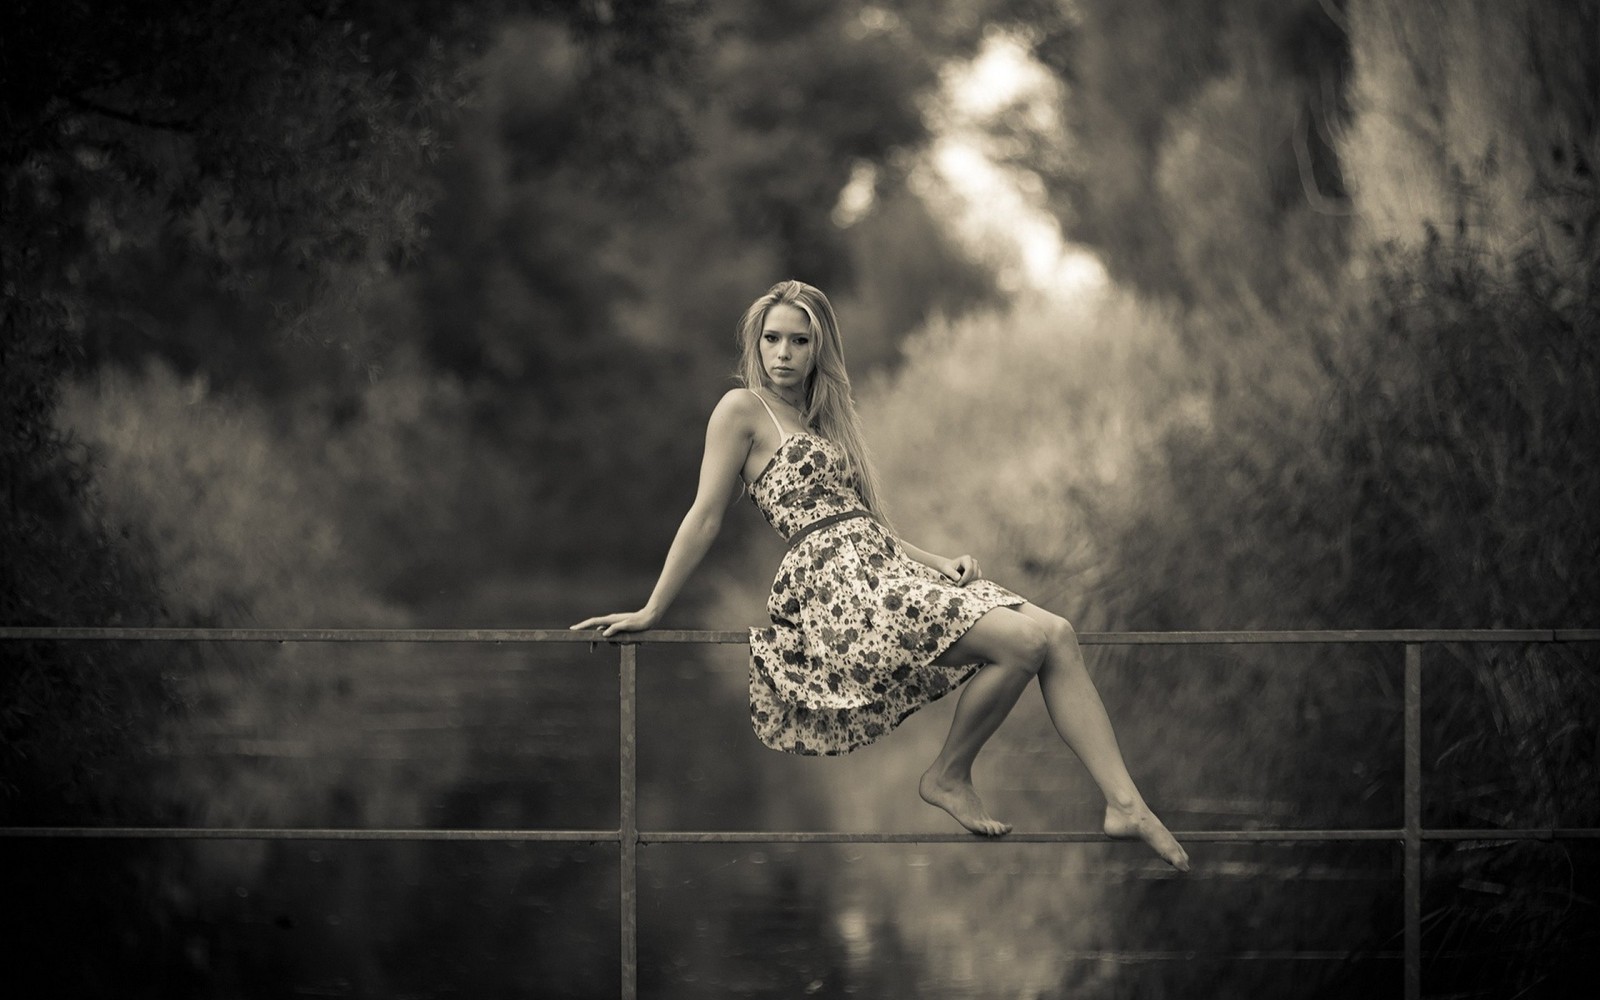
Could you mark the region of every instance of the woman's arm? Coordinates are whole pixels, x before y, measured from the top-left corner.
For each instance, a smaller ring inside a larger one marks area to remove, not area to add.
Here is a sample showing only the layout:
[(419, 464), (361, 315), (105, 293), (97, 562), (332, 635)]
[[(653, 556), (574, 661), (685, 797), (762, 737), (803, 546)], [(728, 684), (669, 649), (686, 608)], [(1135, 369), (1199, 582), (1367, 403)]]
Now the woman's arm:
[(982, 576), (976, 559), (972, 555), (964, 554), (953, 559), (927, 552), (909, 544), (902, 539), (898, 541), (903, 551), (914, 560), (928, 566), (950, 579), (958, 585), (963, 587)]
[(605, 637), (617, 632), (646, 630), (657, 624), (709, 549), (720, 530), (724, 513), (737, 494), (739, 475), (753, 442), (753, 423), (744, 391), (734, 390), (725, 395), (714, 410), (708, 422), (705, 448), (696, 497), (680, 526), (667, 555), (660, 576), (646, 605), (638, 611), (592, 617), (571, 627), (575, 630), (599, 628)]

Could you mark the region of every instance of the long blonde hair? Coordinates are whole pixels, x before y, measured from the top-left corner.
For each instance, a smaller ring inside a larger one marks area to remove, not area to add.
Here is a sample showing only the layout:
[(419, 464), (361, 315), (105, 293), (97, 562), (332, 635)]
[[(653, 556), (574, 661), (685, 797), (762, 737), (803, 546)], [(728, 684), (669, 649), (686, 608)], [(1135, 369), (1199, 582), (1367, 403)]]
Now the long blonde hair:
[(759, 346), (766, 314), (775, 305), (786, 304), (800, 309), (808, 318), (814, 346), (812, 373), (806, 378), (804, 414), (808, 425), (839, 445), (845, 451), (850, 471), (866, 508), (883, 519), (878, 482), (860, 426), (845, 365), (841, 335), (832, 305), (820, 289), (795, 279), (777, 283), (751, 304), (739, 321), (737, 333), (741, 355), (735, 377), (745, 388), (771, 388), (762, 365)]

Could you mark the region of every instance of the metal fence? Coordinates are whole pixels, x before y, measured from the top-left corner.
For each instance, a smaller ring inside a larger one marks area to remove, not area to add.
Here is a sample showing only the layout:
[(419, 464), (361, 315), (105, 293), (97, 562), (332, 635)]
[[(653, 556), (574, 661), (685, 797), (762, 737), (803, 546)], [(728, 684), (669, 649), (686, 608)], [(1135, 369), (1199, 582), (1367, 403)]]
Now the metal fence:
[[(616, 830), (568, 830), (114, 827), (0, 827), (0, 838), (93, 838), (481, 841), (616, 843), (620, 862), (620, 995), (626, 1000), (637, 997), (638, 918), (637, 847), (648, 844), (719, 843), (779, 844), (1040, 843), (1083, 843), (1107, 840), (1100, 832), (1072, 831), (1014, 832), (990, 842), (962, 833), (746, 831), (640, 831), (637, 820), (636, 681), (638, 648), (642, 644), (746, 644), (747, 631), (658, 630), (602, 640), (619, 650), (620, 758), (618, 781), (619, 824)], [(1421, 894), (1422, 846), (1425, 841), (1600, 840), (1600, 828), (1427, 829), (1422, 826), (1422, 767), (1421, 728), (1423, 648), (1431, 644), (1544, 644), (1600, 641), (1600, 630), (1404, 630), (1079, 633), (1080, 644), (1113, 646), (1269, 644), (1273, 645), (1384, 644), (1404, 647), (1404, 759), (1403, 822), (1397, 829), (1178, 830), (1183, 841), (1258, 843), (1384, 841), (1403, 845), (1404, 997), (1417, 1000), (1422, 996)], [(253, 629), (0, 627), (0, 641), (40, 640), (63, 641), (356, 642), (530, 644), (598, 642), (592, 634), (542, 629)]]

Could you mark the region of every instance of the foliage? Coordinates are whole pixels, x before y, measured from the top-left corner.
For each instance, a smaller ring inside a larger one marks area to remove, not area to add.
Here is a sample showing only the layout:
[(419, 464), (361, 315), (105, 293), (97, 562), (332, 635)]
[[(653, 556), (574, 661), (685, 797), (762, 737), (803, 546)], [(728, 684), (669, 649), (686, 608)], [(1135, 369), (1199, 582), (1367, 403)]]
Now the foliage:
[[(1077, 144), (1054, 178), (1071, 231), (1101, 252), (1115, 274), (1171, 308), (1107, 296), (1067, 322), (1020, 311), (919, 337), (899, 377), (875, 388), (872, 403), (899, 525), (937, 548), (977, 550), (994, 573), (1091, 628), (1588, 627), (1599, 604), (1593, 443), (1600, 439), (1594, 227), (1591, 7), (1470, 4), (1460, 11), (1375, 3), (1280, 5), (1084, 5), (1062, 67)], [(1399, 779), (1394, 656), (1334, 649), (1268, 661), (1236, 653), (1095, 657), (1130, 762), (1150, 761), (1152, 802), (1177, 802), (1179, 823), (1209, 826), (1204, 803), (1247, 802), (1251, 821), (1319, 825), (1395, 822)], [(1432, 650), (1427, 673), (1428, 825), (1592, 825), (1600, 814), (1593, 750), (1600, 723), (1588, 646)], [(1551, 995), (1595, 921), (1593, 879), (1570, 848), (1434, 852), (1428, 888), (1440, 902), (1425, 943), (1464, 957), (1429, 964), (1435, 989)], [(1335, 919), (1270, 893), (1208, 912), (1218, 937), (1237, 931), (1245, 948), (1279, 925), (1304, 940)], [(892, 916), (974, 962), (990, 953), (921, 920), (927, 893), (980, 893), (989, 885), (951, 865), (932, 883), (906, 879)], [(1120, 886), (1120, 905), (1100, 921), (1118, 941), (1156, 928), (1164, 941), (1182, 930), (1160, 885)], [(843, 815), (874, 814), (918, 773), (914, 747), (840, 783)], [(1006, 810), (1045, 824), (1064, 795), (1045, 765), (999, 746), (1005, 783), (1046, 793), (1013, 797)], [(1367, 974), (1356, 966), (1301, 979), (1306, 991), (1345, 995)], [(1038, 969), (1010, 960), (983, 966), (998, 980), (1038, 990)], [(1025, 892), (1004, 904), (1050, 926), (1046, 893)], [(1254, 992), (1248, 969), (1218, 970), (1212, 992)], [(1380, 890), (1372, 890), (1373, 947), (1393, 947)], [(1044, 720), (1023, 713), (1015, 725), (1031, 747)], [(1063, 973), (1060, 989), (1113, 989)], [(1186, 969), (1183, 996), (1201, 982)]]
[(377, 624), (393, 614), (363, 595), (361, 565), (342, 537), (341, 524), (324, 514), (311, 464), (281, 443), (261, 409), (214, 394), (202, 378), (183, 380), (164, 367), (152, 364), (140, 378), (106, 371), (94, 385), (74, 385), (65, 398), (60, 418), (90, 446), (96, 475), (116, 519), (143, 526), (167, 592), (166, 618), (181, 625), (235, 625), (247, 622)]
[(1096, 249), (1114, 277), (1152, 294), (1192, 301), (1198, 296), (1247, 294), (1270, 301), (1296, 266), (1319, 268), (1335, 261), (1346, 208), (1334, 140), (1345, 113), (1342, 97), (1349, 55), (1333, 0), (1219, 2), (1215, 0), (1087, 0), (1076, 5), (1072, 30), (1043, 35), (1034, 43), (1042, 61), (1061, 74), (1070, 94), (1067, 110), (1073, 145), (1070, 158), (1045, 172), (1069, 237)]
[[(80, 454), (56, 427), (57, 388), (73, 364), (126, 360), (138, 368), (151, 353), (214, 382), (286, 393), (312, 379), (314, 398), (363, 378), (378, 353), (370, 328), (351, 323), (371, 300), (371, 291), (421, 247), (434, 182), (430, 166), (465, 92), (464, 61), (505, 5), (482, 8), (476, 20), (443, 3), (392, 5), (336, 0), (289, 6), (185, 0), (119, 5), (110, 12), (88, 3), (6, 5), (0, 20), (0, 234), (1, 480), (6, 484), (4, 619), (9, 623), (156, 623), (181, 604), (186, 621), (248, 611), (257, 596), (277, 611), (278, 584), (245, 579), (203, 559), (171, 559), (174, 537), (149, 539), (145, 523), (106, 520)], [(105, 671), (92, 647), (8, 646), (20, 670), (7, 674), (7, 782), (54, 784), (137, 737), (129, 721), (155, 713), (113, 714), (110, 705), (146, 703), (118, 681), (87, 683), (85, 670)], [(586, 3), (535, 4), (572, 28), (593, 63), (668, 72), (685, 4), (632, 3), (611, 20)], [(138, 506), (138, 495), (109, 496), (109, 507), (155, 518), (162, 531), (182, 534), (185, 507)], [(157, 442), (178, 408), (129, 414)], [(60, 729), (38, 749), (17, 725)]]
[[(1600, 602), (1593, 496), (1600, 360), (1594, 349), (1592, 303), (1568, 311), (1551, 307), (1553, 280), (1531, 266), (1499, 279), (1459, 252), (1437, 248), (1376, 261), (1371, 281), (1349, 285), (1337, 323), (1301, 318), (1289, 335), (1254, 336), (1247, 352), (1235, 329), (1213, 330), (1204, 340), (1229, 345), (1229, 362), (1218, 364), (1206, 423), (1175, 427), (1139, 474), (1141, 503), (1110, 541), (1128, 571), (1157, 582), (1124, 619), (1128, 628), (1259, 627), (1588, 627)], [(1446, 827), (1587, 825), (1600, 816), (1592, 748), (1600, 727), (1592, 650), (1580, 647), (1434, 649), (1427, 677), (1428, 824)], [(1430, 983), (1493, 983), (1528, 989), (1555, 970), (1594, 916), (1587, 882), (1568, 885), (1562, 861), (1532, 849), (1445, 858), (1445, 871), (1496, 872), (1483, 885), (1518, 875), (1492, 909), (1479, 893), (1456, 893), (1439, 918), (1469, 955), (1487, 933), (1497, 949), (1430, 971)], [(1331, 721), (1370, 706), (1392, 668), (1382, 657), (1332, 650), (1316, 659), (1306, 689), (1317, 717)], [(1362, 761), (1364, 746), (1395, 744), (1381, 715), (1351, 728), (1319, 729), (1313, 752), (1327, 755), (1329, 773), (1296, 816), (1348, 816), (1370, 792), (1358, 780), (1341, 800), (1334, 761)], [(1393, 753), (1367, 769), (1374, 788), (1395, 789), (1398, 776)], [(1283, 678), (1275, 674), (1252, 700), (1250, 730), (1260, 722)], [(1518, 945), (1490, 929), (1516, 923)], [(1223, 689), (1210, 687), (1203, 704), (1216, 704)], [(1273, 769), (1240, 761), (1260, 777)]]
[[(4, 273), (6, 623), (393, 624), (407, 619), (395, 602), (437, 599), (486, 573), (658, 561), (670, 528), (661, 512), (687, 503), (705, 411), (722, 383), (738, 306), (788, 268), (826, 269), (842, 290), (863, 260), (856, 294), (879, 305), (879, 350), (936, 304), (954, 309), (987, 286), (911, 202), (846, 232), (829, 219), (839, 186), (863, 160), (878, 161), (894, 197), (892, 159), (923, 136), (917, 96), (939, 59), (902, 31), (861, 32), (850, 4), (705, 4), (670, 0), (375, 4), (342, 0), (250, 7), (214, 0), (97, 8), (70, 2), (8, 6), (0, 16), (0, 272)], [(331, 656), (296, 646), (197, 650), (175, 647), (109, 650), (8, 646), (5, 760), (17, 816), (45, 820), (122, 815), (87, 803), (115, 785), (146, 822), (301, 822), (284, 787), (359, 826), (374, 805), (336, 765), (291, 777), (217, 763), (206, 750), (217, 731), (249, 741), (304, 716), (326, 726), (373, 698), (379, 649)], [(257, 851), (208, 871), (205, 851), (118, 855), (49, 896), (56, 917), (81, 907), (97, 881), (124, 886), (104, 901), (143, 931), (205, 921), (191, 894), (271, 870)], [(89, 965), (177, 985), (195, 975), (193, 955), (137, 952), (114, 915), (85, 931), (85, 951), (121, 956)], [(119, 778), (90, 768), (154, 744), (177, 760)], [(779, 59), (800, 104), (772, 103), (765, 52)], [(379, 781), (414, 808), (426, 790), (397, 768)], [(47, 918), (20, 940), (50, 940)], [(941, 289), (926, 301), (909, 291), (924, 281)], [(58, 386), (77, 374), (62, 407)]]
[[(124, 4), (109, 12), (73, 0), (0, 12), (0, 385), (4, 563), (0, 619), (8, 623), (382, 624), (487, 572), (655, 567), (692, 489), (704, 412), (723, 383), (738, 306), (789, 273), (827, 286), (849, 325), (852, 366), (884, 369), (862, 392), (899, 525), (920, 545), (978, 551), (992, 574), (1089, 628), (1589, 625), (1596, 602), (1596, 163), (1594, 5), (1476, 0), (1446, 9), (1384, 0), (846, 3), (831, 0), (435, 3)], [(294, 776), (115, 768), (125, 748), (198, 733), (197, 718), (243, 730), (302, 711), (347, 720), (376, 697), (363, 660), (256, 649), (207, 672), (125, 648), (11, 645), (0, 694), (8, 816), (113, 816), (107, 789), (189, 803), (207, 821), (259, 820), (291, 779), (359, 823), (374, 802), (349, 800), (354, 771)], [(1285, 664), (1239, 656), (1098, 656), (1095, 667), (1145, 790), (1195, 824), (1232, 822), (1231, 801), (1263, 822), (1393, 822), (1393, 662), (1347, 651)], [(993, 281), (951, 247), (908, 181), (941, 65), (1002, 24), (1019, 31), (1063, 81), (1071, 135), (1039, 134), (1022, 115), (1001, 116), (997, 146), (1048, 184), (1058, 214), (1124, 284), (1064, 306), (995, 305)], [(1594, 824), (1596, 693), (1584, 652), (1461, 651), (1429, 661), (1429, 824)], [(1060, 930), (1122, 941), (1138, 919), (1110, 909), (1089, 928), (1062, 901), (1110, 893), (1104, 880), (1067, 874), (1023, 886), (954, 865), (933, 881), (879, 859), (870, 863), (883, 925), (951, 976), (973, 955), (1023, 989), (1116, 987), (1060, 971)], [(1439, 921), (1462, 951), (1509, 927), (1513, 949), (1454, 973), (1462, 986), (1536, 987), (1539, 950), (1564, 946), (1592, 883), (1560, 884), (1560, 857), (1532, 848), (1435, 859), (1464, 885), (1501, 885), (1493, 906), (1456, 891)], [(847, 823), (913, 824), (916, 735), (840, 768), (834, 810)], [(991, 758), (1019, 779), (1006, 810), (1040, 827), (1093, 818), (1049, 751)], [(1253, 891), (1206, 916), (1218, 935), (1334, 925), (1335, 916)], [(1163, 936), (1192, 915), (1154, 883), (1127, 893)], [(921, 903), (961, 892), (977, 914), (1020, 913), (1016, 939)], [(871, 178), (872, 209), (848, 226), (834, 212), (851, 178)], [(194, 875), (200, 885), (289, 866), (285, 855)], [(421, 785), (396, 768), (397, 813), (420, 809)], [(187, 701), (164, 734), (146, 726), (177, 692)], [(1253, 992), (1252, 971), (1221, 971), (1218, 992)], [(1023, 713), (1024, 740), (1049, 738), (1042, 713)], [(129, 875), (128, 900), (167, 890)], [(85, 370), (58, 409), (60, 380), (80, 362)]]
[[(784, 273), (801, 273), (843, 300), (870, 304), (851, 336), (853, 356), (865, 362), (892, 356), (892, 344), (936, 307), (958, 310), (992, 292), (988, 278), (964, 260), (906, 190), (902, 158), (927, 136), (918, 98), (933, 83), (940, 49), (925, 50), (892, 19), (870, 23), (852, 4), (747, 2), (716, 4), (697, 31), (703, 57), (680, 83), (654, 98), (680, 117), (691, 141), (656, 157), (653, 131), (629, 132), (647, 145), (600, 168), (586, 136), (597, 116), (581, 107), (591, 76), (569, 33), (543, 19), (509, 23), (479, 64), (478, 101), (462, 122), (453, 152), (440, 167), (441, 198), (428, 251), (414, 273), (379, 290), (374, 310), (394, 340), (419, 344), (419, 362), (457, 380), (473, 407), (469, 431), (486, 452), (520, 468), (523, 481), (498, 549), (502, 562), (475, 567), (481, 572), (531, 564), (571, 570), (596, 564), (655, 569), (693, 492), (706, 413), (728, 381), (737, 307)], [(874, 210), (848, 228), (833, 221), (840, 190), (857, 170), (870, 169), (877, 178)]]
[(1586, 294), (1600, 248), (1600, 181), (1594, 172), (1600, 160), (1600, 70), (1592, 53), (1600, 12), (1592, 3), (1563, 4), (1534, 0), (1461, 3), (1442, 8), (1370, 0), (1351, 4), (1349, 29), (1356, 60), (1349, 88), (1353, 117), (1339, 142), (1339, 153), (1367, 240), (1378, 247), (1391, 242), (1415, 248), (1431, 238), (1468, 242), (1493, 272), (1530, 254), (1553, 262), (1552, 275), (1575, 277), (1574, 294)]
[[(223, 5), (197, 2), (171, 5), (123, 5), (110, 13), (79, 3), (7, 5), (0, 34), (0, 121), (0, 271), (5, 281), (0, 313), (4, 414), (0, 432), (0, 481), (6, 483), (4, 621), (19, 624), (155, 624), (165, 615), (161, 581), (142, 524), (110, 516), (72, 440), (53, 423), (60, 378), (87, 348), (81, 333), (91, 322), (128, 315), (127, 303), (107, 286), (129, 256), (154, 248), (206, 258), (212, 277), (248, 284), (261, 255), (245, 259), (248, 246), (301, 263), (315, 246), (323, 256), (357, 257), (353, 236), (374, 229), (379, 240), (401, 238), (405, 227), (381, 223), (396, 207), (368, 190), (376, 161), (406, 142), (397, 139), (366, 159), (327, 139), (346, 126), (352, 139), (377, 117), (401, 115), (399, 100), (382, 92), (368, 67), (366, 88), (356, 85), (361, 43), (344, 35), (342, 24), (294, 20), (279, 8), (232, 8), (234, 20), (215, 17)], [(154, 654), (90, 645), (6, 645), (6, 778), (38, 818), (69, 802), (131, 790), (104, 773), (82, 788), (86, 773), (115, 754), (135, 761), (166, 701)], [(321, 231), (285, 229), (305, 205), (328, 196), (335, 179), (348, 183), (343, 206), (351, 228)], [(274, 174), (305, 159), (305, 186), (287, 187)], [(280, 72), (299, 57), (303, 73)]]
[(906, 344), (900, 367), (868, 388), (864, 405), (884, 477), (895, 484), (889, 503), (897, 525), (936, 552), (961, 546), (993, 555), (985, 562), (996, 579), (1010, 580), (1089, 628), (1106, 624), (1109, 610), (1100, 603), (1113, 554), (1096, 545), (1091, 525), (1096, 509), (1121, 507), (1133, 500), (1129, 470), (1171, 423), (1205, 419), (1203, 402), (1184, 386), (1186, 377), (1169, 315), (1110, 290), (1087, 291), (1071, 304), (1027, 302), (957, 320), (935, 321)]
[[(885, 160), (923, 135), (915, 96), (936, 63), (899, 30), (860, 31), (847, 4), (721, 5), (713, 18), (700, 3), (495, 3), (466, 14), (451, 4), (378, 5), (330, 0), (289, 8), (191, 0), (99, 11), (83, 3), (7, 7), (0, 91), (5, 351), (7, 530), (17, 534), (8, 621), (258, 621), (318, 613), (391, 614), (351, 581), (359, 571), (378, 592), (409, 598), (463, 576), (520, 565), (657, 560), (670, 528), (659, 514), (689, 497), (704, 407), (722, 382), (730, 308), (770, 281), (783, 259), (845, 262), (869, 252), (877, 278), (859, 293), (898, 305), (914, 283), (933, 282), (948, 305), (984, 285), (924, 229), (908, 250), (883, 252), (880, 222), (842, 233), (827, 222), (838, 180), (864, 159)], [(90, 498), (88, 468), (54, 428), (63, 421), (95, 436), (102, 490), (126, 533), (106, 532)], [(145, 372), (85, 381), (58, 422), (57, 384), (73, 365)], [(771, 105), (761, 53), (782, 57), (799, 109)], [(623, 503), (610, 516), (657, 527), (655, 535), (595, 530), (606, 491)], [(884, 338), (911, 326), (930, 305), (915, 299), (906, 315), (883, 314)], [(326, 573), (297, 572), (276, 545), (293, 547)], [(306, 470), (275, 479), (269, 467)]]
[[(0, 659), (0, 742), (7, 750), (0, 758), (0, 815), (9, 821), (68, 822), (119, 810), (125, 782), (143, 766), (143, 750), (167, 703), (159, 671), (168, 661), (153, 651), (57, 642), (7, 642)], [(4, 487), (12, 508), (28, 514), (0, 522), (0, 620), (17, 625), (140, 625), (148, 623), (161, 598), (155, 576), (137, 557), (142, 540), (138, 527), (110, 518), (82, 466), (71, 461), (72, 439), (45, 430), (57, 455), (10, 455)]]
[[(866, 405), (898, 528), (917, 544), (943, 552), (976, 551), (987, 574), (1088, 630), (1299, 624), (1291, 615), (1237, 622), (1241, 577), (1218, 567), (1226, 554), (1189, 541), (1189, 532), (1232, 539), (1249, 580), (1275, 555), (1251, 543), (1255, 512), (1215, 476), (1173, 483), (1168, 478), (1167, 444), (1191, 440), (1243, 445), (1229, 408), (1176, 329), (1188, 317), (1110, 288), (1083, 292), (1072, 304), (1017, 303), (1008, 310), (934, 325), (910, 341), (901, 368), (869, 388)], [(1179, 826), (1384, 824), (1398, 807), (1396, 719), (1376, 709), (1394, 670), (1341, 651), (1324, 656), (1184, 649), (1091, 649), (1090, 666), (1110, 706), (1121, 744), (1148, 798)], [(909, 873), (895, 856), (871, 862), (871, 883), (895, 886), (873, 909), (907, 941), (1008, 989), (1113, 994), (1118, 986), (1053, 956), (1057, 951), (1129, 947), (1153, 935), (1166, 946), (1222, 950), (1270, 949), (1277, 933), (1349, 941), (1366, 932), (1366, 911), (1302, 896), (1275, 901), (1271, 887), (1307, 868), (1340, 864), (1339, 856), (1207, 858), (1220, 869), (1253, 869), (1248, 900), (1224, 896), (1222, 886), (1185, 890), (1219, 907), (1207, 933), (1191, 939), (1183, 900), (1118, 850), (1084, 849), (1047, 865), (1019, 850), (1011, 864), (946, 861), (927, 873)], [(1029, 697), (982, 760), (979, 780), (994, 808), (1026, 829), (1090, 828), (1098, 821), (1095, 791), (1069, 760), (1036, 699)], [(933, 822), (909, 794), (949, 718), (943, 707), (930, 709), (865, 762), (821, 779), (841, 825), (905, 829)], [(1224, 993), (1248, 993), (1273, 984), (1275, 969), (1220, 963), (1204, 972), (1185, 969), (1184, 983)], [(944, 926), (932, 901), (957, 895), (977, 900), (973, 913), (1004, 907), (1003, 927)], [(1295, 371), (1279, 357), (1276, 396), (1284, 408), (1304, 406), (1306, 389), (1319, 385), (1313, 363)], [(1290, 435), (1279, 414), (1244, 425), (1252, 451), (1272, 456)], [(1259, 596), (1310, 589), (1268, 578)], [(1005, 878), (1018, 864), (1040, 874), (1019, 884)]]
[[(1599, 485), (1596, 448), (1600, 441), (1600, 349), (1592, 334), (1600, 320), (1600, 283), (1578, 289), (1574, 306), (1563, 309), (1552, 300), (1558, 282), (1531, 260), (1503, 279), (1487, 272), (1479, 258), (1433, 248), (1387, 266), (1374, 283), (1370, 335), (1355, 345), (1337, 373), (1339, 391), (1327, 443), (1361, 500), (1350, 517), (1352, 558), (1373, 570), (1358, 587), (1375, 611), (1404, 599), (1410, 620), (1459, 628), (1474, 620), (1497, 627), (1534, 627), (1537, 622), (1589, 623), (1600, 599), (1600, 531), (1589, 502)], [(1382, 544), (1390, 537), (1404, 538), (1420, 558), (1397, 559)]]
[[(399, 626), (409, 621), (404, 612), (374, 591), (366, 558), (330, 497), (319, 456), (279, 436), (264, 408), (153, 363), (139, 376), (106, 371), (92, 383), (74, 383), (65, 394), (59, 418), (88, 449), (87, 465), (104, 492), (108, 517), (141, 527), (148, 559), (163, 587), (162, 621), (181, 626)], [(313, 647), (250, 644), (218, 647), (175, 646), (181, 659), (160, 676), (175, 704), (160, 720), (159, 743), (168, 754), (191, 743), (196, 727), (221, 724), (268, 728), (312, 707), (378, 654), (375, 649), (335, 653)], [(248, 785), (233, 781), (225, 791), (193, 786), (204, 764), (174, 767), (146, 783), (144, 813), (203, 808), (209, 821), (247, 822), (253, 809)]]

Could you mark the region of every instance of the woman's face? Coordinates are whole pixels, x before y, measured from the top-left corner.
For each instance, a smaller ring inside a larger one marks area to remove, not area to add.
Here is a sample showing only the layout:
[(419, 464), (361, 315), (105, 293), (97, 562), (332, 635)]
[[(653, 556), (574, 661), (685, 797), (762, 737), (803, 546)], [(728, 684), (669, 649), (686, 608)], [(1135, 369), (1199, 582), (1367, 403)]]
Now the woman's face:
[(790, 304), (778, 304), (768, 309), (764, 318), (760, 338), (761, 361), (764, 372), (774, 388), (786, 392), (791, 389), (803, 390), (807, 378), (812, 372), (815, 362), (815, 342), (806, 312)]

